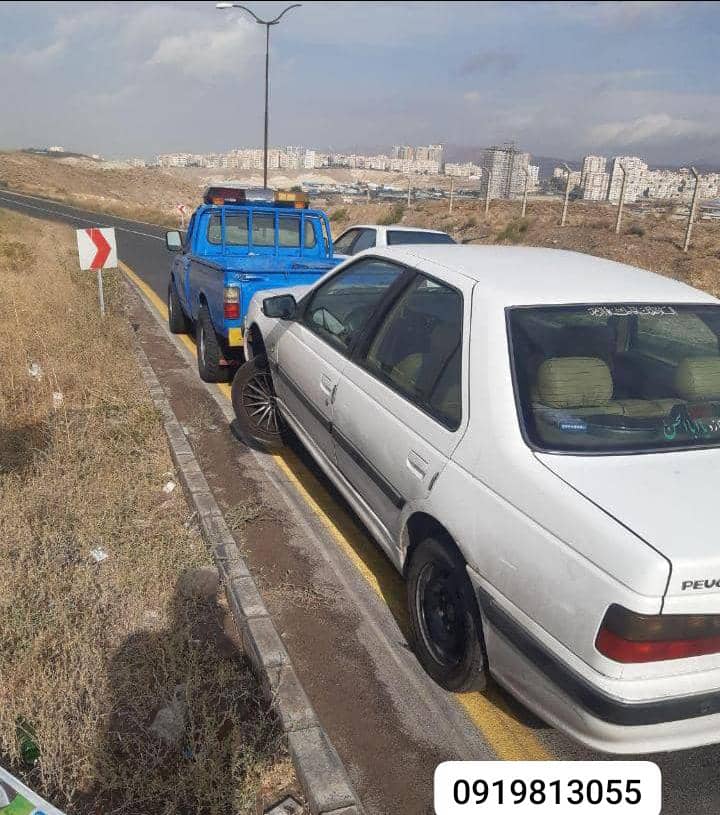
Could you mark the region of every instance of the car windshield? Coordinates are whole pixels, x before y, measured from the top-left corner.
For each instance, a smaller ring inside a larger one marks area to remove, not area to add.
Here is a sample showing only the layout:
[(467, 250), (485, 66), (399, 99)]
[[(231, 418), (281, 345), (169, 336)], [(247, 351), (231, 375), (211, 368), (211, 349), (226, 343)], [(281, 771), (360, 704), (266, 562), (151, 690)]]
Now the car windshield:
[(392, 245), (415, 244), (453, 244), (456, 242), (448, 234), (440, 232), (436, 232), (405, 230), (393, 230), (391, 229), (387, 231), (387, 244)]
[(599, 453), (661, 451), (682, 448), (720, 446), (720, 306), (599, 304), (563, 307), (519, 307), (508, 310), (508, 318), (518, 406), (528, 441), (542, 450)]

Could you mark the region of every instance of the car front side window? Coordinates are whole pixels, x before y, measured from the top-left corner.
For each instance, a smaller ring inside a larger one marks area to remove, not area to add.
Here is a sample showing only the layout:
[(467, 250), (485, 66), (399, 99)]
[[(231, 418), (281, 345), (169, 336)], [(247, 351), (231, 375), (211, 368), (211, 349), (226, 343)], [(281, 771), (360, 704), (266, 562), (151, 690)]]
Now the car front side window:
[(366, 325), (382, 299), (396, 280), (404, 273), (403, 267), (375, 258), (367, 258), (354, 263), (334, 276), (313, 292), (304, 313), (304, 323), (312, 331), (342, 351), (348, 351), (354, 340)]
[(418, 276), (394, 305), (379, 328), (367, 351), (365, 368), (450, 429), (455, 429), (461, 424), (461, 391), (462, 295), (454, 289), (424, 276)]

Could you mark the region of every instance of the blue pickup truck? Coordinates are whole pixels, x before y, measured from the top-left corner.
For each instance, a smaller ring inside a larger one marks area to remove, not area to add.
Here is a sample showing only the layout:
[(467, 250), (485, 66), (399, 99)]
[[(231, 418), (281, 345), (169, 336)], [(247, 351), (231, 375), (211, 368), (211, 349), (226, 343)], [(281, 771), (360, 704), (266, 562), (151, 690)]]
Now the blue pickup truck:
[(308, 208), (308, 198), (301, 193), (266, 190), (248, 190), (227, 186), (207, 188), (203, 202), (191, 216), (186, 235), (174, 230), (166, 234), (167, 249), (176, 253), (171, 268), (167, 292), (169, 328), (174, 333), (196, 333), (199, 375), (206, 382), (226, 381), (235, 367), (243, 360), (243, 321), (252, 296), (256, 291), (288, 286), (310, 284), (342, 260), (335, 257), (328, 218), (323, 211)]

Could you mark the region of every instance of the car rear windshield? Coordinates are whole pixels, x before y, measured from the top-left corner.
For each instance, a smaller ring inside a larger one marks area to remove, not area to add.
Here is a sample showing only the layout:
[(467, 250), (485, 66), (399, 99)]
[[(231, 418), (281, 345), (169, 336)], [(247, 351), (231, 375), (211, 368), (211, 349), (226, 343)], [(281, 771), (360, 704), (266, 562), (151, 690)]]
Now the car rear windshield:
[(403, 230), (391, 230), (387, 230), (387, 245), (393, 245), (416, 244), (454, 244), (455, 242), (448, 234), (440, 232), (434, 232)]
[(508, 310), (509, 333), (517, 402), (526, 437), (532, 445), (545, 450), (596, 453), (651, 452), (683, 448), (720, 446), (720, 306), (694, 306), (671, 304), (595, 304), (563, 307), (519, 307)]

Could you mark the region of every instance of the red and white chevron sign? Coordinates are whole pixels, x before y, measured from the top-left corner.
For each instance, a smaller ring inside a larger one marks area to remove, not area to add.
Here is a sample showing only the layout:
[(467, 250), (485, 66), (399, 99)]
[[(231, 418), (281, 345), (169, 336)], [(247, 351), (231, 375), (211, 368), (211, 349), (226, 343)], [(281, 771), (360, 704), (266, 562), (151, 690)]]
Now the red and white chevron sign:
[(81, 270), (94, 270), (117, 267), (117, 253), (115, 233), (114, 228), (89, 228), (76, 230), (80, 266)]

